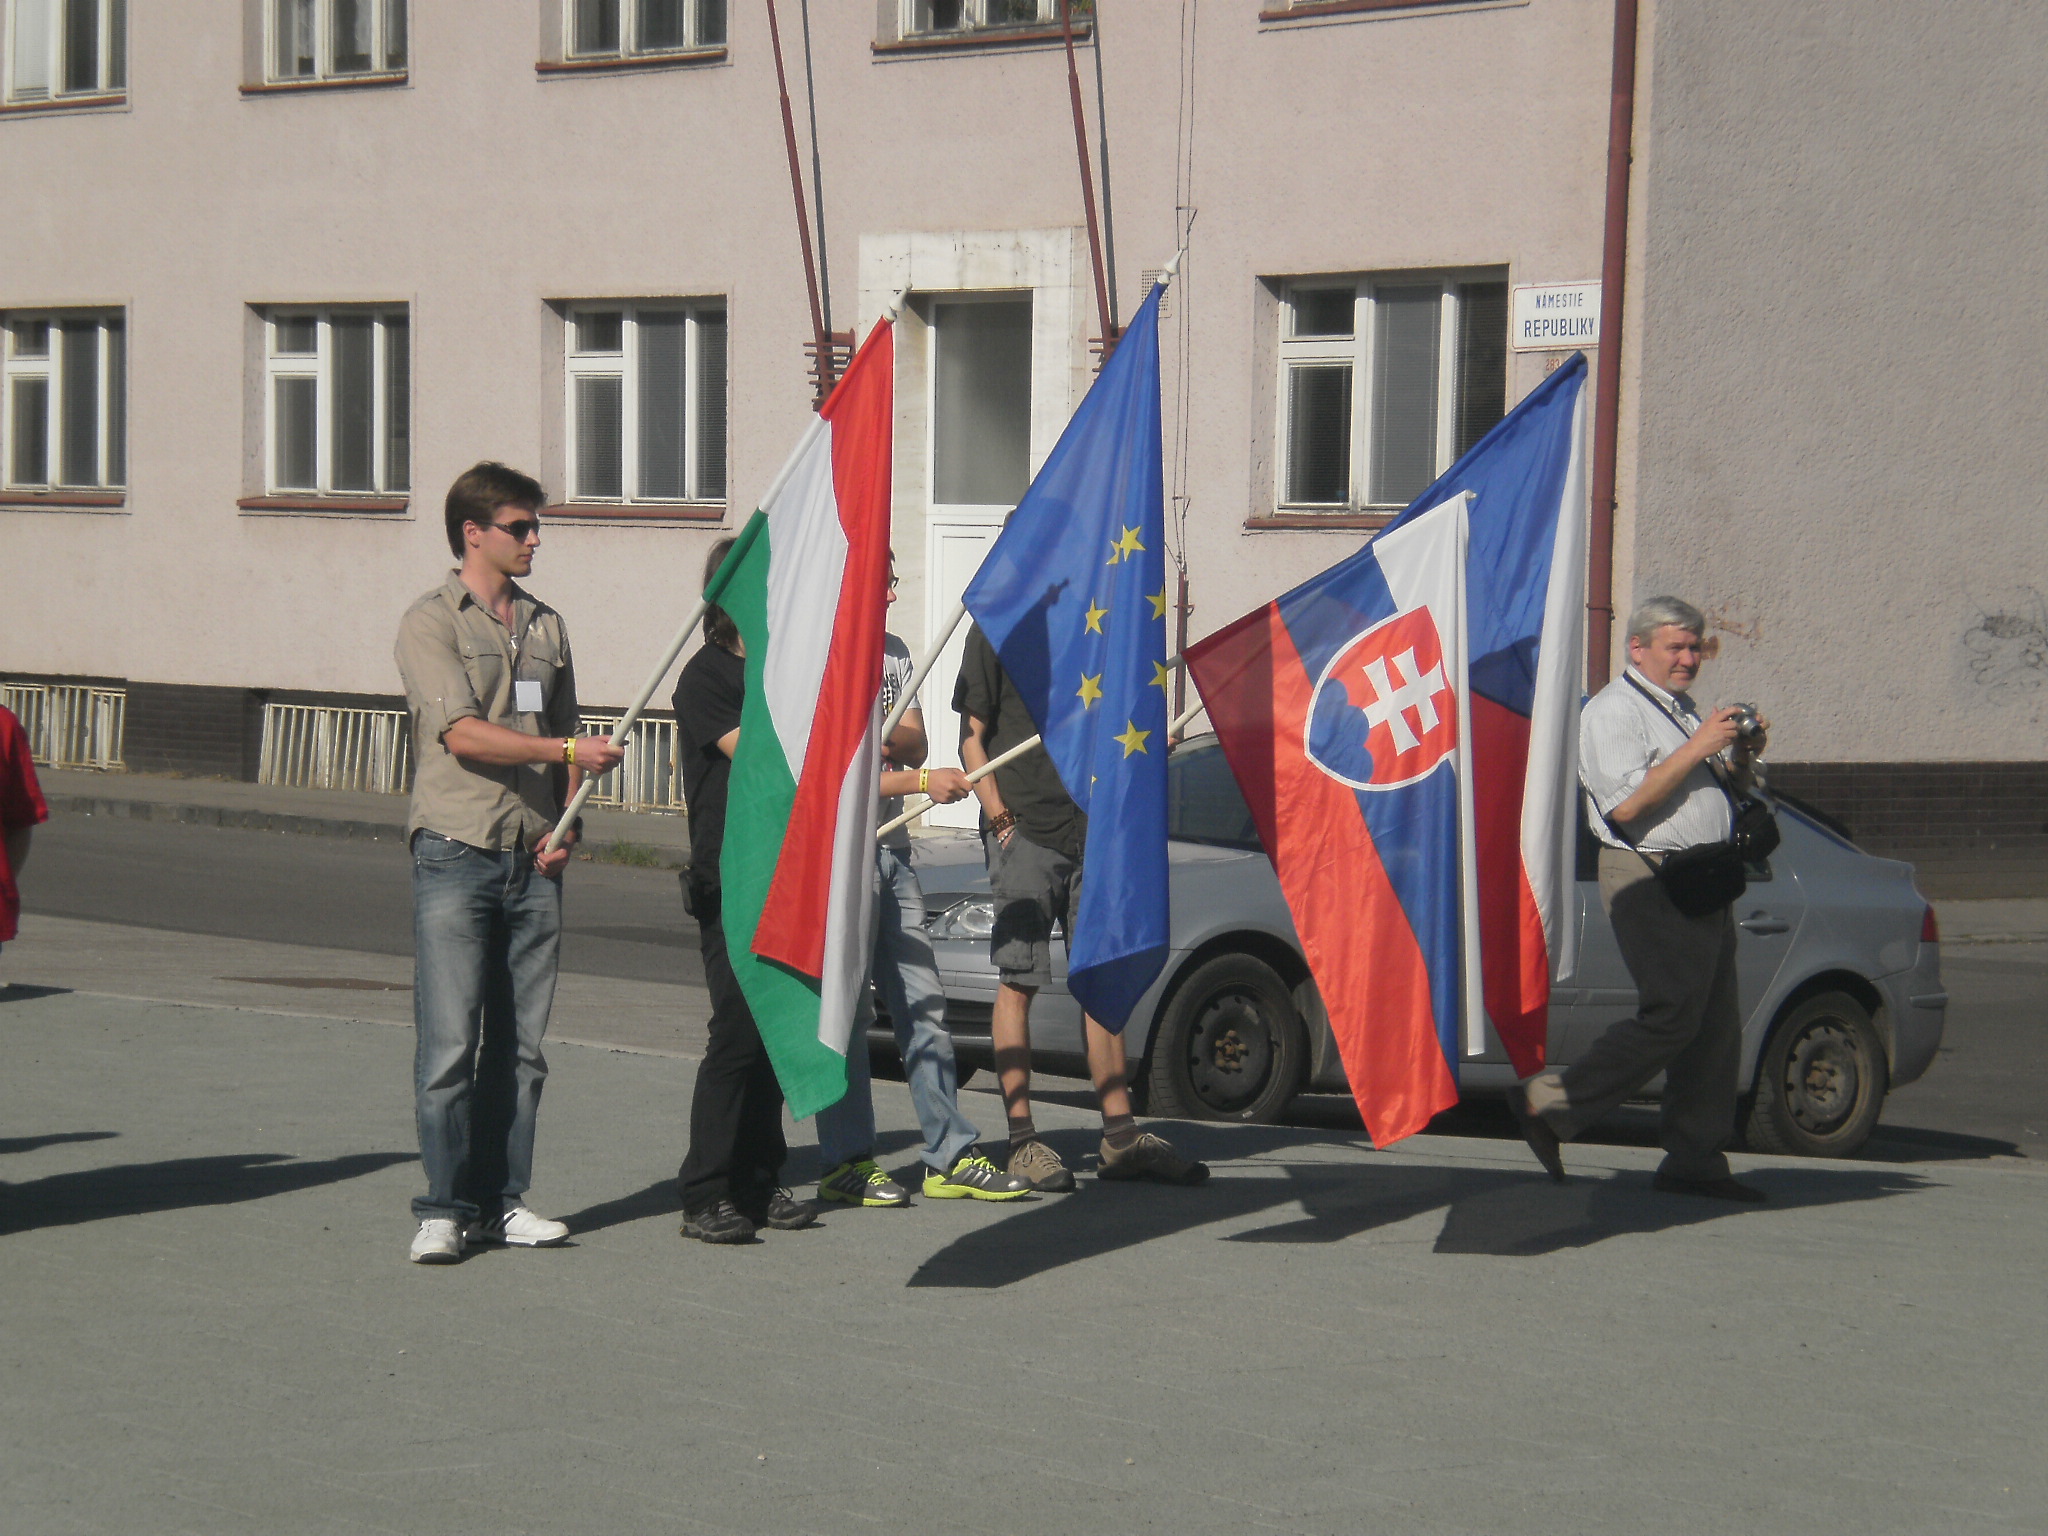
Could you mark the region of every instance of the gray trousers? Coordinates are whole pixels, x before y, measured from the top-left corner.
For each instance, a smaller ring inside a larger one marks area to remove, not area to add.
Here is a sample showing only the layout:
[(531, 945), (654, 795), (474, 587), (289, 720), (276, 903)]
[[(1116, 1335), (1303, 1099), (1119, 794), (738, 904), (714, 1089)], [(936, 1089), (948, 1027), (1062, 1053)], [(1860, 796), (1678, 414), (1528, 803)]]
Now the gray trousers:
[(1689, 1180), (1727, 1177), (1725, 1149), (1733, 1139), (1741, 1038), (1732, 908), (1697, 918), (1680, 913), (1638, 854), (1602, 846), (1599, 864), (1600, 889), (1622, 956), (1639, 992), (1639, 1012), (1609, 1028), (1573, 1065), (1543, 1074), (1529, 1084), (1528, 1103), (1564, 1141), (1574, 1138), (1641, 1088), (1661, 1071), (1666, 1074), (1660, 1139), (1666, 1154), (1661, 1172)]

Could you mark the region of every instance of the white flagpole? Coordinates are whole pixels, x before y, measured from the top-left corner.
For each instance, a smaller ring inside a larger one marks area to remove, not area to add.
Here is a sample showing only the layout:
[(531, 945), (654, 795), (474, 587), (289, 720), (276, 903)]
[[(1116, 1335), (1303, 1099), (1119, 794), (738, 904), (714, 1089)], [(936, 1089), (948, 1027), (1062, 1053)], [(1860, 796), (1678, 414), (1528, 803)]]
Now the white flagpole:
[(916, 663), (911, 677), (883, 724), (880, 740), (886, 743), (914, 700), (919, 689), (966, 614), (964, 600), (956, 603), (941, 627), (936, 637)]
[[(655, 669), (609, 739), (612, 746), (621, 747), (649, 701), (702, 618), (710, 603), (701, 598), (678, 631)], [(552, 852), (559, 847), (592, 791), (599, 775), (585, 772), (573, 797), (544, 846), (544, 852)]]
[[(967, 774), (967, 781), (972, 784), (1043, 743), (1042, 736), (1034, 735)], [(936, 802), (928, 799), (923, 805), (907, 811), (882, 826), (877, 833), (878, 839), (918, 819), (932, 809)], [(1169, 725), (1167, 735), (1170, 742), (1206, 707), (1199, 701)], [(1182, 656), (1174, 656), (1167, 664), (1170, 669), (1184, 665)]]

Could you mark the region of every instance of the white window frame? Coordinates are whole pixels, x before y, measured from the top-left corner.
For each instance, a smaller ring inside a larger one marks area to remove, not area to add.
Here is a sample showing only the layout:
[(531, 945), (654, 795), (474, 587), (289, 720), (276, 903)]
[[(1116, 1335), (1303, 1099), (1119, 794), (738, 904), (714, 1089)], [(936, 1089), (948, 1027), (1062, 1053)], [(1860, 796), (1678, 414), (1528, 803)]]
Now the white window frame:
[[(269, 495), (347, 498), (408, 496), (411, 474), (411, 341), (409, 309), (405, 306), (279, 306), (264, 312), (263, 399), (265, 492)], [(333, 487), (333, 361), (332, 322), (338, 317), (372, 319), (373, 489)], [(282, 486), (278, 470), (277, 381), (288, 378), (315, 379), (315, 487)], [(407, 485), (394, 487), (391, 477), (389, 327), (391, 321), (407, 321), (408, 356)], [(277, 348), (280, 322), (310, 320), (316, 323), (316, 351), (312, 354), (281, 354)]]
[(580, 50), (577, 45), (577, 16), (579, 0), (562, 0), (563, 38), (563, 58), (570, 60), (656, 58), (726, 46), (729, 35), (732, 0), (721, 0), (719, 36), (707, 39), (703, 25), (702, 0), (685, 0), (685, 39), (682, 43), (647, 46), (640, 41), (640, 0), (614, 0), (618, 8), (619, 47), (612, 49)]
[[(1461, 285), (1507, 281), (1504, 268), (1471, 268), (1302, 277), (1287, 282), (1281, 295), (1274, 423), (1275, 509), (1337, 514), (1400, 511), (1406, 504), (1370, 501), (1374, 374), (1372, 365), (1377, 335), (1377, 290), (1437, 285), (1439, 297), (1434, 475), (1440, 475), (1454, 463), (1456, 446)], [(1292, 434), (1289, 415), (1290, 373), (1300, 365), (1343, 363), (1350, 367), (1349, 482), (1343, 503), (1290, 501)], [(1353, 328), (1349, 336), (1294, 336), (1295, 296), (1304, 292), (1325, 292), (1350, 286), (1354, 294)]]
[[(9, 490), (50, 491), (122, 491), (126, 484), (125, 403), (125, 312), (117, 309), (22, 311), (0, 313), (0, 484)], [(61, 327), (65, 321), (89, 320), (97, 326), (97, 387), (95, 403), (95, 479), (87, 484), (62, 479), (66, 395)], [(45, 479), (35, 482), (15, 480), (15, 390), (20, 383), (32, 380), (46, 381), (48, 405), (45, 417)], [(41, 322), (47, 326), (45, 356), (16, 356), (16, 324)], [(122, 378), (116, 380), (112, 367), (113, 333), (118, 327), (124, 338)], [(112, 476), (117, 460), (124, 469), (119, 479)]]
[[(4, 25), (0, 25), (0, 42), (4, 42), (4, 73), (0, 73), (7, 103), (51, 102), (126, 94), (126, 0), (0, 0), (5, 10)], [(73, 88), (64, 84), (68, 60), (65, 52), (66, 11), (77, 3), (92, 6), (97, 12), (93, 84)], [(44, 77), (40, 85), (23, 88), (20, 82), (25, 55), (39, 55)], [(28, 18), (33, 14), (41, 17), (42, 38), (34, 37)]]
[[(1006, 17), (989, 20), (991, 11), (1001, 5), (1006, 10), (1009, 0), (961, 0), (961, 21), (954, 27), (941, 27), (920, 23), (919, 11), (929, 13), (931, 0), (899, 0), (898, 36), (904, 39), (955, 36), (978, 32), (1055, 24), (1060, 20), (1060, 0), (1036, 0), (1036, 17), (1022, 21)], [(1092, 16), (1077, 2), (1074, 20), (1078, 35)]]
[[(411, 24), (408, 12), (410, 0), (364, 0), (371, 12), (370, 69), (338, 70), (334, 65), (333, 34), (333, 0), (312, 0), (315, 68), (310, 75), (280, 73), (278, 52), (282, 38), (282, 8), (296, 4), (298, 0), (263, 0), (264, 34), (263, 41), (264, 79), (271, 84), (294, 84), (330, 80), (398, 80), (407, 77), (410, 62)], [(398, 12), (405, 51), (397, 65), (389, 62), (393, 13)]]
[[(687, 314), (684, 367), (684, 481), (695, 492), (701, 491), (702, 447), (701, 324), (710, 315), (726, 322), (727, 304), (722, 298), (687, 300), (590, 300), (571, 303), (565, 312), (565, 430), (567, 500), (576, 504), (638, 506), (724, 506), (727, 488), (715, 496), (654, 497), (640, 493), (640, 362), (639, 317), (643, 314)], [(621, 381), (620, 496), (590, 494), (579, 482), (578, 380), (615, 377)], [(621, 350), (617, 352), (579, 352), (578, 323), (583, 316), (617, 313), (621, 318)], [(728, 398), (726, 474), (730, 486), (730, 422)], [(730, 379), (731, 349), (729, 324), (726, 333), (726, 375)]]

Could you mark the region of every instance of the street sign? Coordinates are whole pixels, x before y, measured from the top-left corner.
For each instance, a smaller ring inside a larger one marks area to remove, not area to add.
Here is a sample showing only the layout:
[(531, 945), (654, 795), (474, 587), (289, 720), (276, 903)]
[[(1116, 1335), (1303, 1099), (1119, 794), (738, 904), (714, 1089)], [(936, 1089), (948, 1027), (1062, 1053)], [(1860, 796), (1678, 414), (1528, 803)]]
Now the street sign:
[(1572, 283), (1523, 285), (1513, 289), (1511, 344), (1515, 350), (1561, 350), (1596, 347), (1599, 329), (1601, 283), (1594, 281)]

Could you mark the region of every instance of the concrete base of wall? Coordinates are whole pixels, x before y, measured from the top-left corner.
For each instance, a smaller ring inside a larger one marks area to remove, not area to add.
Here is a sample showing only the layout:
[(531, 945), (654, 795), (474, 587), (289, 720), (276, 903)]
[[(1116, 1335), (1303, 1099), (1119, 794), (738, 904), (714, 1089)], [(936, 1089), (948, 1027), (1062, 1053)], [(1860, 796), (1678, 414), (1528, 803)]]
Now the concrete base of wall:
[(256, 689), (128, 682), (124, 759), (130, 771), (224, 778), (253, 783), (260, 763), (264, 692)]
[(2048, 854), (2048, 761), (1956, 763), (1771, 763), (1771, 787), (1811, 804), (1845, 824), (1856, 841), (1872, 853), (1910, 857), (1918, 853), (1966, 851), (2004, 859)]

